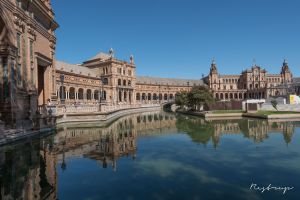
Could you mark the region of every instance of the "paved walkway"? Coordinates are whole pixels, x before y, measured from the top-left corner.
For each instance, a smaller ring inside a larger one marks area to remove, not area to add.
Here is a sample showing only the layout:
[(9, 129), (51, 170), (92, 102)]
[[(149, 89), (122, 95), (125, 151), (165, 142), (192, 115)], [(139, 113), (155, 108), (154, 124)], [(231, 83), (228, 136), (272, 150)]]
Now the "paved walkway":
[(5, 127), (3, 122), (1, 120), (0, 122), (0, 146), (5, 145), (9, 143), (15, 142), (19, 140), (25, 139), (31, 137), (33, 137), (40, 134), (47, 133), (51, 133), (52, 128), (47, 128), (40, 130), (26, 130), (28, 131), (21, 129), (12, 129)]
[(22, 137), (24, 137), (24, 131), (21, 129), (9, 129), (3, 126), (5, 125), (0, 121), (0, 145), (2, 145), (16, 140)]

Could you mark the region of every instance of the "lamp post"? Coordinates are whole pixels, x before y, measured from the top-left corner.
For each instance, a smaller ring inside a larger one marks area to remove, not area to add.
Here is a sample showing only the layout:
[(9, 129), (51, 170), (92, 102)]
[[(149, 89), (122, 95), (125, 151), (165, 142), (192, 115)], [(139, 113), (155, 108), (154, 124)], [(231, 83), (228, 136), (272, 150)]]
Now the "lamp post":
[(60, 90), (61, 94), (61, 104), (65, 104), (65, 97), (64, 94), (65, 96), (64, 92), (65, 94), (64, 86), (64, 78), (65, 78), (64, 74), (62, 74), (60, 75), (61, 87), (61, 92)]
[(159, 103), (161, 103), (161, 99), (162, 99), (160, 94), (160, 90), (161, 86), (159, 83), (159, 92), (158, 96), (159, 100)]
[(100, 91), (99, 104), (99, 108), (101, 112), (101, 106), (103, 98), (104, 83), (104, 79), (103, 75), (101, 75), (99, 80), (100, 80), (99, 84), (100, 82)]

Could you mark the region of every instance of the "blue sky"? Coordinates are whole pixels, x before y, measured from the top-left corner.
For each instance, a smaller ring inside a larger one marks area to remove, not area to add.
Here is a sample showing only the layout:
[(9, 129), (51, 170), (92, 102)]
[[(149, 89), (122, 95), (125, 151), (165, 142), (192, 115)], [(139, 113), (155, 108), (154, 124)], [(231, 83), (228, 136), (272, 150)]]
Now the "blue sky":
[(129, 60), (130, 54), (134, 54), (138, 75), (200, 79), (202, 74), (207, 74), (213, 57), (215, 59), (220, 73), (232, 74), (239, 73), (244, 69), (251, 67), (255, 58), (256, 64), (265, 68), (271, 73), (279, 73), (283, 59), (287, 58), (291, 69), (295, 76), (300, 76), (300, 1), (296, 0), (84, 0), (51, 0), (56, 16), (56, 21), (60, 24), (60, 28), (56, 31), (57, 41), (57, 48), (56, 55), (57, 59), (73, 63), (80, 63), (101, 51), (108, 51), (111, 46), (114, 50), (117, 58)]

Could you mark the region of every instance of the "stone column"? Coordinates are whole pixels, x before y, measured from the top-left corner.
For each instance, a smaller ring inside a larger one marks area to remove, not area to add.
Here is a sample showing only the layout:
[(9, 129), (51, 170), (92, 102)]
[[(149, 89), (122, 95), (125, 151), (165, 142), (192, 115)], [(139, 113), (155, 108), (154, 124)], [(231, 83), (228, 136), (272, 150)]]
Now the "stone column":
[(121, 102), (125, 101), (124, 100), (124, 90), (121, 90)]

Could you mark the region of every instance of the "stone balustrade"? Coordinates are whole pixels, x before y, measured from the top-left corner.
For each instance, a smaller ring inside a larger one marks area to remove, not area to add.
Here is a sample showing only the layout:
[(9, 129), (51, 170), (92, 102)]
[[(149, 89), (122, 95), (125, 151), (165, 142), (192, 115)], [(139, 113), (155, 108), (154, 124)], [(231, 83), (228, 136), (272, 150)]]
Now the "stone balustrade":
[(153, 104), (147, 103), (149, 104), (137, 104), (133, 105), (129, 104), (111, 105), (99, 105), (101, 104), (93, 105), (70, 105), (60, 106), (56, 107), (55, 111), (51, 112), (54, 113), (56, 114), (54, 115), (59, 115), (75, 113), (100, 113), (114, 112), (115, 111), (127, 109), (143, 108), (152, 107), (157, 107), (161, 105), (159, 104)]

